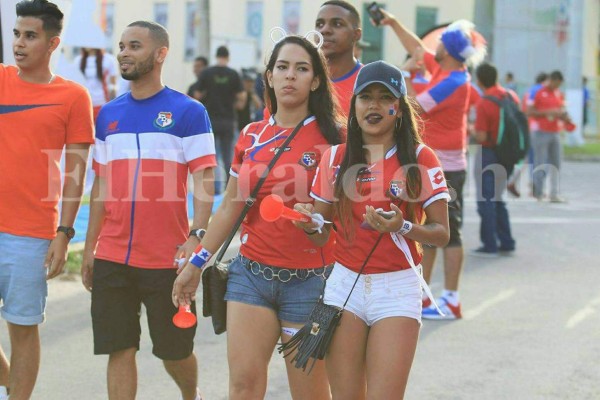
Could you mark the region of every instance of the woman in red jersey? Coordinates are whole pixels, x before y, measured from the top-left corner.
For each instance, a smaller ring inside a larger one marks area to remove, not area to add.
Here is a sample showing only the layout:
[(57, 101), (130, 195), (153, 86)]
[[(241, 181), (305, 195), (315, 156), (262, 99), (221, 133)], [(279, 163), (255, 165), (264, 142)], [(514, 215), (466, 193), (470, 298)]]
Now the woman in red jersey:
[[(174, 285), (174, 304), (188, 303), (195, 295), (200, 279), (201, 269), (212, 254), (217, 251), (228, 235), (262, 172), (277, 150), (284, 151), (269, 174), (257, 197), (257, 203), (271, 193), (281, 196), (287, 206), (310, 201), (309, 190), (323, 152), (342, 140), (335, 110), (335, 103), (322, 54), (314, 44), (300, 36), (286, 36), (275, 45), (264, 75), (266, 89), (265, 97), (271, 116), (268, 120), (252, 123), (244, 128), (236, 145), (228, 184), (223, 202), (214, 216), (202, 241), (202, 251), (196, 251), (198, 257), (184, 267)], [(259, 216), (259, 206), (250, 209), (242, 226), (240, 254), (229, 267), (229, 277), (226, 295), (230, 399), (263, 399), (266, 393), (268, 364), (277, 341), (287, 341), (306, 321), (323, 288), (327, 268), (333, 261), (333, 239), (322, 247), (316, 245), (301, 231), (293, 227), (289, 221), (267, 222)], [(324, 364), (320, 363), (309, 376), (285, 361), (291, 394), (294, 399), (330, 399), (330, 394)], [(301, 121), (305, 121), (297, 134), (285, 149), (279, 149), (293, 130)]]
[[(358, 74), (349, 116), (347, 144), (334, 146), (323, 155), (311, 193), (315, 204), (296, 204), (295, 209), (307, 214), (317, 212), (337, 226), (337, 236), (334, 253), (336, 262), (326, 285), (324, 296), (325, 304), (342, 307), (351, 293), (327, 356), (326, 361), (333, 399), (382, 399), (403, 397), (417, 344), (421, 320), (421, 279), (419, 266), (422, 251), (418, 242), (444, 246), (449, 238), (447, 205), (448, 191), (439, 162), (432, 150), (421, 143), (413, 110), (406, 96), (406, 86), (400, 70), (382, 60), (364, 66)], [(330, 239), (330, 230), (327, 225), (320, 230), (312, 223), (297, 223), (316, 244), (325, 245)]]

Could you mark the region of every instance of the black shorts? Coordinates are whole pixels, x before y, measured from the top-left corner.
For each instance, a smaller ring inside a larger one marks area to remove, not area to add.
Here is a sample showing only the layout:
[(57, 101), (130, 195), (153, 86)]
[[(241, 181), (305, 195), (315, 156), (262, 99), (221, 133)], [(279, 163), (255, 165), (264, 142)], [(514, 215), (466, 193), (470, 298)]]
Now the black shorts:
[[(463, 189), (466, 178), (466, 171), (462, 170), (463, 171), (444, 171), (444, 175), (450, 192), (451, 199), (448, 205), (449, 229), (450, 236), (448, 244), (444, 247), (458, 247), (462, 246), (462, 241), (461, 230), (463, 223)], [(433, 248), (436, 246), (428, 245), (423, 245), (427, 247)]]
[[(196, 328), (181, 329), (174, 326), (172, 319), (177, 310), (171, 299), (173, 283), (177, 275), (175, 269), (143, 269), (99, 259), (95, 259), (94, 265), (92, 299), (91, 309), (94, 339), (94, 354), (107, 354), (134, 347), (139, 350), (141, 329), (140, 325), (141, 305), (144, 304), (146, 310), (150, 335), (153, 345), (153, 354), (163, 360), (181, 360), (186, 358), (192, 353)], [(192, 304), (192, 310), (195, 314), (195, 304)]]
[(462, 170), (463, 171), (443, 171), (449, 188), (451, 192), (451, 200), (448, 204), (450, 238), (446, 247), (457, 247), (462, 246), (461, 230), (463, 223), (463, 189), (466, 178), (466, 171)]

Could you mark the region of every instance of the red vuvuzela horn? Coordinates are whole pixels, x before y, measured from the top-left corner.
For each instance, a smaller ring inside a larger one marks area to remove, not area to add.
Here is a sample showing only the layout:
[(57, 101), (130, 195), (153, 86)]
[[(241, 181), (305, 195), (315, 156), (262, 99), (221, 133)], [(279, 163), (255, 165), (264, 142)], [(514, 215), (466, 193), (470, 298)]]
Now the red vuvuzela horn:
[(569, 121), (567, 122), (565, 122), (564, 126), (566, 131), (568, 132), (572, 132), (576, 129), (576, 125), (573, 122)]
[(179, 305), (179, 311), (174, 315), (173, 320), (174, 325), (180, 328), (189, 328), (195, 325), (197, 321), (196, 316), (192, 313), (189, 305)]
[(273, 222), (280, 218), (285, 218), (291, 220), (302, 222), (310, 222), (311, 218), (302, 214), (297, 211), (285, 206), (281, 197), (275, 194), (271, 194), (263, 199), (260, 205), (260, 214), (262, 218), (269, 222)]

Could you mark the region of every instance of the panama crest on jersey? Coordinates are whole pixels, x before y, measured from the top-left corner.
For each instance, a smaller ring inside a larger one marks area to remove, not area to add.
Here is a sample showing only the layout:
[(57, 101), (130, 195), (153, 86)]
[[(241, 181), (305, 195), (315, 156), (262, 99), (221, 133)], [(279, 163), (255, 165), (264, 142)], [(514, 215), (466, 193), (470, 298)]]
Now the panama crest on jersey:
[(399, 180), (392, 180), (389, 184), (387, 192), (388, 197), (392, 199), (400, 199), (402, 196), (404, 192), (405, 188), (405, 181)]
[(300, 164), (305, 168), (309, 170), (312, 169), (316, 168), (317, 164), (317, 160), (316, 153), (314, 152), (304, 152), (301, 157), (299, 161), (299, 165)]
[(159, 112), (157, 117), (154, 122), (155, 126), (161, 129), (165, 129), (170, 127), (174, 125), (173, 115), (172, 112)]

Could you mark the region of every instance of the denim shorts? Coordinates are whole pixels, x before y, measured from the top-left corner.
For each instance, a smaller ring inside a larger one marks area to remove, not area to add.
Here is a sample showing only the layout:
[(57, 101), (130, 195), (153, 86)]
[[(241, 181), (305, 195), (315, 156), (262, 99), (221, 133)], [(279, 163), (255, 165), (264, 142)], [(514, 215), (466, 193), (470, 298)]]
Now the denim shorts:
[[(315, 304), (322, 293), (325, 280), (330, 268), (317, 269), (316, 274), (311, 272), (308, 276), (292, 277), (287, 282), (283, 282), (276, 277), (272, 277), (270, 270), (279, 271), (279, 268), (261, 264), (238, 255), (229, 266), (229, 275), (225, 300), (260, 306), (272, 309), (276, 314), (279, 320), (294, 323), (302, 323), (306, 322)], [(283, 275), (283, 280), (287, 280), (289, 276), (287, 272)]]
[(0, 233), (0, 299), (2, 303), (0, 314), (5, 320), (13, 324), (26, 326), (37, 325), (44, 322), (46, 302), (48, 291), (46, 278), (47, 270), (44, 266), (44, 261), (50, 244), (50, 240)]
[[(361, 275), (344, 310), (351, 312), (361, 319), (369, 326), (373, 326), (377, 321), (391, 317), (406, 317), (415, 319), (421, 324), (422, 298), (422, 289), (418, 278), (412, 269), (393, 272)], [(338, 307), (342, 307), (348, 296), (358, 274), (336, 262), (325, 287), (324, 303)]]

